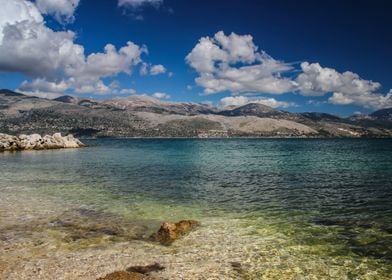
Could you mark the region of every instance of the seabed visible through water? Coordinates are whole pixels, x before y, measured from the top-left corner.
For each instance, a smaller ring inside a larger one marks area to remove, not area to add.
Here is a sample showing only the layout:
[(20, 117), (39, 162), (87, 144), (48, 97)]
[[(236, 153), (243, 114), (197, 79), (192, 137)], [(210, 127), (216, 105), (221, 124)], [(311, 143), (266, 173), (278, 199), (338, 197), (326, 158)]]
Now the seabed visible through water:
[[(220, 141), (198, 140), (105, 140), (92, 140), (98, 146), (77, 150), (41, 151), (0, 154), (1, 177), (0, 182), (0, 279), (94, 279), (130, 266), (160, 263), (165, 269), (152, 275), (158, 279), (389, 279), (392, 274), (392, 233), (391, 218), (392, 170), (392, 146), (390, 140), (285, 140), (224, 140)], [(197, 219), (202, 225), (170, 246), (163, 246), (149, 239), (163, 221), (177, 221), (183, 219)]]

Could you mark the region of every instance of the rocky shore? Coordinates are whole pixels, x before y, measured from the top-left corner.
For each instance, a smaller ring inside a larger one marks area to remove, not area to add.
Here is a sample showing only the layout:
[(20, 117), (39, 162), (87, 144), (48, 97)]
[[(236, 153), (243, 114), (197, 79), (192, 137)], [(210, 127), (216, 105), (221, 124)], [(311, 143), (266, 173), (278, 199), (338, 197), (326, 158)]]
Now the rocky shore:
[(14, 136), (6, 134), (0, 133), (0, 152), (7, 151), (30, 150), (58, 149), (65, 148), (78, 148), (86, 146), (79, 140), (72, 135), (62, 136), (61, 133), (56, 133), (52, 135), (48, 135), (42, 136), (38, 134), (34, 134), (28, 135), (22, 134), (18, 136)]

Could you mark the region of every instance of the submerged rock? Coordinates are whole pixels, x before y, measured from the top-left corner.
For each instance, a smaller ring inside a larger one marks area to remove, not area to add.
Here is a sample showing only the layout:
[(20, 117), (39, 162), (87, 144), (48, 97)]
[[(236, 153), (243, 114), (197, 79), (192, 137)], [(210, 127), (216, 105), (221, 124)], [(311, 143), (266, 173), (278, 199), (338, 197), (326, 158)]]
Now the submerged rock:
[(192, 230), (195, 226), (199, 225), (199, 222), (198, 222), (194, 220), (182, 220), (176, 223), (168, 223), (166, 222), (162, 224), (155, 237), (157, 241), (164, 245), (169, 245), (173, 243), (176, 239)]
[(162, 266), (158, 263), (155, 263), (150, 265), (144, 266), (132, 266), (127, 268), (126, 271), (116, 271), (106, 275), (106, 276), (96, 279), (99, 280), (151, 280), (156, 279), (148, 275), (152, 272), (157, 272), (162, 270), (166, 268)]
[(28, 135), (22, 134), (18, 136), (19, 137), (0, 133), (0, 151), (32, 150), (54, 149), (67, 148), (78, 148), (86, 146), (79, 140), (72, 135), (62, 136), (61, 133), (56, 133), (52, 135), (46, 135), (42, 137), (38, 134), (34, 134)]
[(118, 271), (111, 273), (106, 275), (106, 276), (98, 278), (97, 280), (152, 280), (154, 279), (150, 277), (139, 273), (123, 271)]
[(49, 225), (51, 229), (61, 232), (63, 237), (62, 240), (66, 243), (71, 245), (76, 241), (80, 247), (81, 246), (97, 243), (99, 239), (101, 242), (139, 240), (148, 240), (152, 233), (154, 233), (159, 226), (159, 222), (154, 220), (133, 220), (127, 219), (120, 215), (89, 209), (80, 208), (66, 211), (50, 221)]
[(160, 265), (159, 263), (153, 263), (155, 264), (144, 266), (132, 266), (127, 268), (126, 271), (129, 272), (133, 272), (137, 273), (144, 274), (148, 275), (149, 273), (154, 272), (160, 271), (165, 269), (165, 267)]
[(328, 226), (338, 226), (348, 228), (359, 228), (368, 229), (373, 227), (374, 225), (371, 223), (365, 223), (358, 221), (350, 219), (341, 219), (321, 218), (314, 218), (309, 221), (317, 225)]
[(237, 272), (238, 273), (242, 273), (243, 271), (243, 269), (241, 263), (237, 262), (230, 262), (230, 264), (233, 270)]

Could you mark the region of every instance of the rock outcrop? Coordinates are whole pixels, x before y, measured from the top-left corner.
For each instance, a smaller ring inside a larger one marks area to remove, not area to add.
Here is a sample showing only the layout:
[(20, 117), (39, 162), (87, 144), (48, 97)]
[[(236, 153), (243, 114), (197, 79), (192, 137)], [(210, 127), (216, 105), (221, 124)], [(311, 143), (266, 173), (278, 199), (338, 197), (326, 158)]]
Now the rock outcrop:
[(176, 223), (168, 223), (166, 222), (162, 224), (155, 237), (157, 241), (164, 245), (169, 245), (171, 244), (177, 239), (181, 236), (189, 232), (190, 231), (200, 223), (194, 220), (182, 220)]
[(61, 133), (56, 133), (52, 135), (46, 135), (42, 137), (38, 134), (34, 134), (28, 135), (22, 134), (18, 136), (14, 136), (0, 133), (0, 152), (5, 151), (30, 150), (56, 149), (65, 148), (78, 148), (86, 146), (79, 140), (72, 135), (62, 136)]

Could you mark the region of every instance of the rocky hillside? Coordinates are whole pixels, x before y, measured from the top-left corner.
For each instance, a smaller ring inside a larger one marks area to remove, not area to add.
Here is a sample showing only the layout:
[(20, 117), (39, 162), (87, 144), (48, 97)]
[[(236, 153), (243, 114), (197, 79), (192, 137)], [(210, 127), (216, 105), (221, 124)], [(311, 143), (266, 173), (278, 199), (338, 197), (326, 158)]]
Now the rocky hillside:
[(392, 122), (392, 108), (387, 108), (389, 109), (382, 109), (374, 112), (369, 115), (373, 120), (385, 121), (389, 121)]
[(52, 134), (56, 132), (72, 133), (77, 136), (94, 137), (110, 136), (127, 137), (259, 137), (267, 136), (278, 137), (388, 137), (392, 136), (392, 121), (383, 117), (383, 121), (370, 119), (343, 119), (332, 115), (320, 113), (293, 113), (282, 111), (260, 104), (248, 104), (243, 106), (226, 109), (220, 109), (209, 105), (192, 103), (165, 102), (151, 97), (138, 95), (127, 98), (106, 100), (90, 99), (84, 99), (68, 96), (63, 96), (53, 100), (28, 96), (8, 90), (0, 90), (0, 132), (14, 135), (24, 133)]

